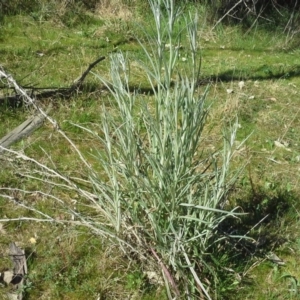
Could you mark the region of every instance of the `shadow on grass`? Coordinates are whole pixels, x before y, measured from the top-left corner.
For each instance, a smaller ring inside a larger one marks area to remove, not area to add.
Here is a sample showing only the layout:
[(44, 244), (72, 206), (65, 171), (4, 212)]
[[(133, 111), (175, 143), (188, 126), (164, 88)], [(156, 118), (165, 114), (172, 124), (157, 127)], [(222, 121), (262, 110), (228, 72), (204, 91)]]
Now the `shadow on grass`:
[[(218, 74), (219, 75), (212, 75), (200, 78), (197, 85), (206, 85), (211, 83), (226, 82), (239, 81), (243, 79), (256, 81), (257, 80), (263, 81), (264, 80), (268, 80), (289, 79), (300, 76), (300, 65), (295, 65), (289, 68), (281, 67), (274, 68), (273, 66), (265, 64), (255, 69), (239, 69), (241, 70), (234, 69), (228, 70)], [(0, 99), (0, 105), (3, 107), (18, 108), (22, 106), (22, 99), (17, 94), (12, 96), (8, 96)], [(82, 94), (88, 93), (92, 93), (98, 91), (108, 90), (109, 89), (102, 84), (85, 82), (78, 91)], [(137, 85), (133, 83), (129, 88), (131, 92), (134, 92), (147, 95), (153, 95), (154, 92), (151, 86), (141, 85)], [(53, 97), (51, 101), (57, 101), (53, 99), (68, 99), (70, 95), (61, 95), (60, 90), (63, 90), (65, 88), (57, 88), (58, 90), (54, 96), (52, 91), (49, 96)], [(36, 89), (42, 92), (44, 88), (38, 88)], [(53, 87), (47, 87), (46, 89), (56, 89)], [(50, 97), (44, 96), (45, 100)]]
[[(257, 190), (251, 192), (243, 198), (238, 198), (235, 200), (237, 206), (241, 207), (246, 214), (238, 219), (228, 219), (219, 226), (218, 233), (229, 238), (232, 249), (234, 249), (246, 258), (249, 256), (258, 256), (262, 255), (266, 252), (279, 246), (286, 241), (281, 227), (281, 221), (284, 219), (287, 223), (293, 206), (293, 202), (298, 197), (290, 191), (279, 190), (277, 191), (266, 191), (263, 189), (258, 188)], [(251, 238), (250, 240), (236, 240), (230, 239), (231, 235), (247, 236)]]
[[(222, 222), (216, 230), (217, 239), (221, 241), (217, 246), (213, 245), (207, 251), (207, 255), (206, 264), (212, 266), (214, 272), (218, 274), (219, 281), (221, 285), (217, 287), (218, 292), (222, 295), (222, 299), (235, 299), (232, 293), (238, 287), (232, 282), (237, 282), (236, 276), (239, 277), (238, 282), (243, 282), (243, 284), (251, 284), (251, 280), (242, 274), (253, 264), (253, 260), (258, 258), (265, 259), (268, 252), (273, 251), (287, 241), (286, 236), (286, 231), (282, 224), (286, 227), (292, 221), (291, 218), (293, 206), (296, 195), (287, 191), (266, 191), (262, 188), (255, 191), (249, 192), (247, 196), (235, 198), (235, 205), (241, 207), (243, 212), (248, 213), (240, 218), (229, 218)], [(235, 238), (231, 236), (240, 236), (241, 238)], [(247, 239), (242, 238), (247, 236)]]
[(246, 80), (252, 80), (254, 81), (259, 80), (263, 81), (264, 80), (289, 79), (300, 76), (300, 65), (295, 65), (289, 68), (279, 68), (275, 69), (274, 66), (265, 64), (255, 69), (234, 69), (225, 71), (217, 75), (212, 75), (201, 78), (198, 83), (200, 85), (204, 85), (210, 83), (226, 82), (239, 81), (243, 79)]

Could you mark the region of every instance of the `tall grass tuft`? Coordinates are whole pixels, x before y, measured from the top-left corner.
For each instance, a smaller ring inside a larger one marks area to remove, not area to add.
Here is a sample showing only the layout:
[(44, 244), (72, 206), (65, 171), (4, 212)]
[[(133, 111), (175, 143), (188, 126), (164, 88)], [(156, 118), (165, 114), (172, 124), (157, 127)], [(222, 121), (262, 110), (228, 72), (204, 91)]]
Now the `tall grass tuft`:
[[(197, 17), (188, 12), (171, 0), (148, 0), (154, 19), (153, 32), (144, 32), (145, 40), (139, 42), (147, 60), (137, 62), (144, 72), (152, 91), (147, 97), (137, 91), (133, 92), (130, 86), (130, 58), (122, 52), (112, 53), (110, 57), (110, 82), (98, 77), (106, 84), (112, 95), (109, 109), (103, 106), (101, 134), (95, 136), (103, 146), (97, 153), (96, 157), (101, 165), (102, 172), (88, 162), (77, 147), (50, 117), (46, 118), (75, 150), (89, 174), (89, 181), (68, 176), (57, 170), (50, 159), (51, 167), (21, 153), (7, 149), (3, 149), (37, 168), (30, 173), (26, 170), (25, 175), (31, 180), (37, 180), (72, 194), (76, 193), (80, 195), (79, 201), (68, 201), (46, 192), (38, 191), (42, 196), (47, 196), (58, 204), (54, 209), (63, 208), (71, 216), (70, 220), (58, 219), (28, 204), (16, 203), (23, 208), (29, 209), (35, 216), (1, 219), (0, 222), (21, 220), (66, 223), (88, 227), (91, 231), (109, 238), (112, 242), (121, 246), (125, 253), (138, 259), (147, 273), (162, 273), (169, 299), (180, 298), (188, 299), (201, 298), (211, 299), (213, 291), (207, 280), (202, 281), (209, 274), (215, 280), (209, 256), (212, 247), (228, 237), (218, 233), (220, 225), (226, 218), (239, 216), (235, 209), (229, 211), (225, 210), (225, 197), (234, 178), (227, 179), (230, 161), (232, 157), (237, 126), (235, 124), (224, 133), (224, 143), (220, 150), (209, 153), (202, 137), (210, 106), (206, 102), (207, 89), (201, 92), (197, 90), (201, 65), (200, 52), (197, 42)], [(27, 102), (39, 110), (38, 104), (7, 74), (0, 74), (25, 97)], [(0, 193), (13, 190), (9, 188), (1, 188)], [(3, 195), (8, 199), (14, 201), (14, 197)]]
[[(228, 187), (226, 176), (228, 172), (237, 126), (232, 127), (224, 137), (224, 148), (218, 152), (204, 155), (201, 136), (207, 119), (209, 107), (205, 102), (207, 89), (202, 94), (197, 91), (201, 62), (197, 42), (197, 17), (184, 11), (181, 7), (175, 5), (173, 0), (149, 1), (155, 24), (154, 32), (145, 32), (146, 42), (139, 41), (147, 58), (147, 62), (139, 62), (152, 88), (153, 97), (145, 97), (130, 91), (130, 61), (126, 55), (120, 52), (111, 55), (111, 82), (104, 81), (113, 96), (111, 103), (119, 113), (114, 117), (104, 108), (102, 125), (103, 133), (100, 138), (106, 150), (99, 152), (99, 159), (104, 167), (106, 180), (95, 174), (90, 177), (98, 196), (99, 205), (105, 212), (110, 232), (114, 231), (119, 238), (123, 240), (139, 253), (141, 261), (147, 264), (151, 263), (161, 269), (170, 298), (182, 296), (192, 299), (195, 295), (205, 295), (206, 299), (211, 299), (208, 289), (201, 281), (201, 271), (210, 269), (206, 262), (207, 252), (212, 245), (222, 239), (216, 232), (220, 224), (225, 218), (236, 216), (235, 210), (231, 211), (222, 210)], [(183, 66), (180, 51), (183, 43), (187, 50), (186, 65)]]

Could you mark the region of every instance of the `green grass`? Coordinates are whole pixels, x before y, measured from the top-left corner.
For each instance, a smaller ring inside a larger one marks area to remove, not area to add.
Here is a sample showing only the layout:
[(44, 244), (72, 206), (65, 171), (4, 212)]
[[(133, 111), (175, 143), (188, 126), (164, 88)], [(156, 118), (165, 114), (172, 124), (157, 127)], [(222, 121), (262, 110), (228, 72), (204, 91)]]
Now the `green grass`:
[[(237, 114), (240, 126), (237, 137), (239, 142), (252, 133), (245, 146), (236, 152), (232, 168), (237, 168), (247, 161), (249, 165), (240, 176), (229, 201), (232, 205), (239, 204), (254, 217), (245, 221), (245, 232), (251, 229), (265, 214), (270, 213), (272, 218), (250, 232), (257, 238), (269, 237), (269, 241), (258, 248), (251, 262), (240, 265), (229, 257), (215, 255), (219, 263), (218, 270), (238, 266), (239, 273), (233, 273), (229, 280), (224, 278), (217, 291), (229, 299), (296, 299), (300, 296), (295, 286), (295, 279), (299, 279), (299, 203), (299, 165), (300, 149), (298, 89), (299, 85), (299, 51), (288, 47), (285, 43), (285, 37), (279, 32), (270, 33), (259, 29), (246, 34), (238, 27), (219, 27), (211, 33), (207, 24), (199, 28), (202, 57), (202, 76), (212, 79), (208, 97), (213, 103), (205, 134), (206, 152), (218, 146), (220, 141), (220, 128)], [(5, 233), (0, 236), (1, 253), (5, 253), (9, 242), (16, 241), (29, 253), (29, 285), (26, 299), (84, 299), (88, 297), (104, 299), (123, 299), (129, 295), (138, 299), (167, 299), (163, 288), (151, 285), (138, 265), (123, 257), (118, 249), (110, 249), (108, 244), (85, 230), (79, 230), (71, 226), (51, 225), (44, 223), (13, 222), (4, 225)], [(102, 55), (107, 55), (118, 48), (142, 59), (144, 55), (136, 40), (131, 38), (137, 32), (141, 35), (135, 23), (130, 20), (106, 20), (93, 15), (76, 21), (72, 16), (63, 22), (56, 22), (44, 16), (6, 16), (1, 22), (1, 65), (23, 85), (49, 86), (62, 87), (70, 85), (93, 60)], [(101, 145), (72, 123), (88, 126), (101, 134), (98, 124), (101, 120), (102, 104), (108, 105), (108, 96), (97, 79), (90, 73), (84, 90), (70, 99), (54, 100), (54, 108), (50, 113), (85, 154), (95, 154), (92, 149)], [(42, 128), (25, 140), (13, 146), (14, 149), (24, 149), (25, 153), (43, 161), (47, 160), (44, 150), (51, 155), (51, 159), (58, 168), (71, 176), (80, 177), (84, 168), (73, 151), (47, 122)], [(24, 162), (13, 163), (1, 158), (0, 187), (25, 187), (29, 189), (39, 189), (41, 183), (19, 176)], [(26, 109), (16, 110), (1, 108), (0, 138), (21, 123), (30, 114)], [(14, 196), (49, 212), (57, 206), (37, 194), (25, 195), (14, 191)], [(1, 217), (19, 217), (14, 204), (0, 197)], [(133, 86), (149, 87), (145, 79), (132, 62)], [(273, 251), (286, 262), (285, 266), (279, 267), (263, 258), (266, 251)], [(95, 73), (108, 78), (109, 61), (103, 61), (94, 69)], [(77, 200), (76, 195), (66, 191), (52, 191), (68, 201)], [(56, 218), (69, 219), (68, 214), (59, 208), (55, 212)], [(0, 264), (2, 268), (7, 267), (9, 259), (5, 257)], [(237, 83), (242, 80), (246, 83), (241, 91)], [(275, 145), (276, 140), (287, 146), (281, 148)], [(32, 237), (36, 238), (37, 244), (29, 243)], [(89, 162), (97, 163), (93, 157), (89, 155)], [(230, 88), (235, 92), (230, 94), (225, 91)], [(187, 51), (184, 47), (181, 55), (185, 56)], [(23, 210), (26, 216), (34, 215)], [(43, 105), (53, 101), (49, 98)], [(45, 55), (36, 55), (39, 50)], [(201, 94), (205, 88), (199, 87)], [(256, 260), (261, 263), (254, 265)]]

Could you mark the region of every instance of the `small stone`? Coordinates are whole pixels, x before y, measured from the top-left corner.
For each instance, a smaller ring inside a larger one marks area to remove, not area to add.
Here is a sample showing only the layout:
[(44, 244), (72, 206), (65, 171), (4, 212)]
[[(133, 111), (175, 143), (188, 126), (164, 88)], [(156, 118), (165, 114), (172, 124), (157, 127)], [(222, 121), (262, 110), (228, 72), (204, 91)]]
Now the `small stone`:
[(245, 85), (245, 82), (244, 81), (240, 81), (238, 84), (239, 87), (241, 91), (241, 88), (242, 90)]

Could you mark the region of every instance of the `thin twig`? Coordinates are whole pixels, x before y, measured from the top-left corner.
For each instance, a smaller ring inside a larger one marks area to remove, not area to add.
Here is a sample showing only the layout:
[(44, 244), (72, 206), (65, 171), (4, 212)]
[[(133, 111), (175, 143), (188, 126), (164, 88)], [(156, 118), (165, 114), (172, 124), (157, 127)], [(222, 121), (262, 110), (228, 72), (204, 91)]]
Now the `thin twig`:
[(212, 28), (211, 30), (214, 30), (219, 23), (231, 12), (234, 8), (243, 2), (243, 0), (241, 0), (238, 2), (230, 9), (220, 18)]
[(158, 256), (154, 249), (152, 248), (150, 248), (151, 251), (153, 255), (156, 259), (160, 265), (169, 282), (173, 288), (175, 292), (178, 297), (180, 296), (180, 293), (175, 283), (175, 282), (170, 273), (166, 267)]
[(72, 91), (80, 87), (82, 84), (85, 78), (94, 66), (98, 65), (97, 64), (105, 59), (105, 56), (102, 56), (92, 63), (91, 63), (87, 69), (79, 78), (75, 80), (74, 84), (71, 86), (70, 90)]

